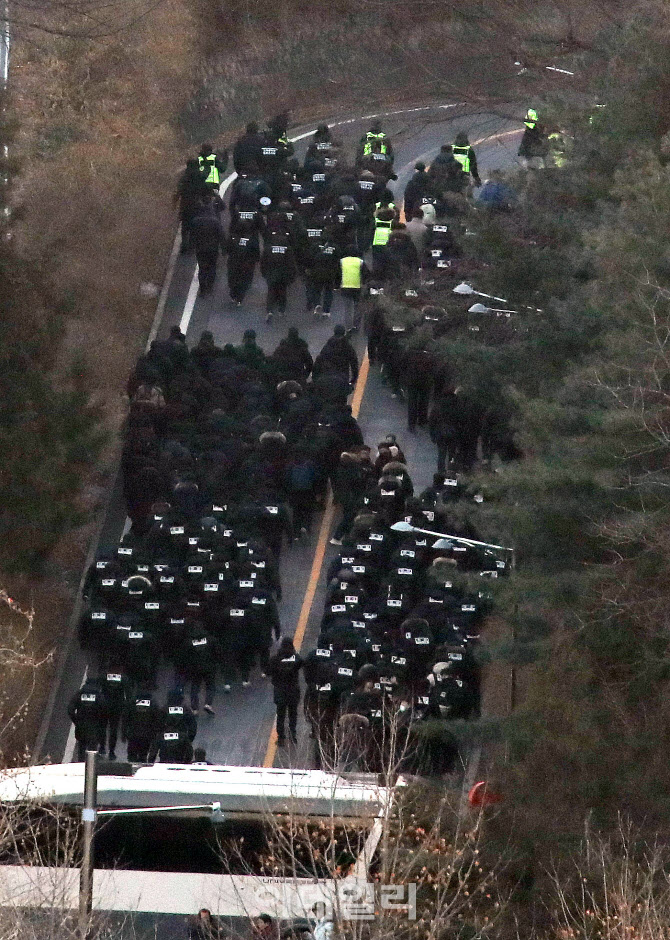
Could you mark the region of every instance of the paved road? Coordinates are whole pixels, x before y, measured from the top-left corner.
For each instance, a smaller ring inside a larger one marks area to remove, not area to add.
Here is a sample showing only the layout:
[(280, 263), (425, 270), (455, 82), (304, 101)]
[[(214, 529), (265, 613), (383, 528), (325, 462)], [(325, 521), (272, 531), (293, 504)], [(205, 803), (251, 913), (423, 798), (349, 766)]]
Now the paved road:
[[(393, 136), (396, 153), (397, 192), (400, 196), (417, 160), (431, 161), (443, 142), (451, 142), (458, 131), (466, 130), (477, 149), (482, 180), (492, 168), (509, 166), (515, 161), (520, 124), (490, 113), (432, 107), (397, 113), (384, 119), (385, 130)], [(270, 684), (255, 674), (250, 689), (234, 688), (230, 695), (216, 694), (214, 718), (200, 717), (196, 745), (206, 747), (208, 759), (221, 764), (250, 765), (292, 762), (296, 766), (309, 766), (309, 743), (303, 728), (296, 752), (276, 752), (271, 738), (273, 711)], [(203, 330), (211, 330), (218, 345), (240, 342), (245, 328), (254, 327), (260, 345), (270, 353), (292, 324), (298, 327), (308, 342), (315, 356), (340, 320), (339, 297), (334, 303), (332, 321), (315, 321), (306, 311), (302, 284), (292, 287), (286, 317), (265, 324), (265, 287), (258, 275), (242, 309), (235, 308), (228, 300), (225, 273), (222, 265), (213, 294), (195, 300), (186, 333), (189, 346), (195, 344)], [(283, 552), (281, 570), (284, 595), (280, 610), (283, 632), (293, 634), (298, 624), (304, 631), (303, 649), (313, 647), (323, 608), (325, 570), (335, 550), (326, 545), (328, 532), (318, 516), (311, 536)], [(360, 405), (359, 418), (366, 441), (375, 445), (389, 431), (397, 432), (418, 489), (431, 482), (435, 452), (424, 430), (413, 436), (407, 433), (404, 405), (390, 397), (375, 371), (371, 369)], [(73, 739), (66, 713), (67, 703), (80, 684), (87, 664), (75, 642), (68, 653), (52, 716), (40, 757), (58, 761), (71, 759)], [(194, 262), (190, 256), (178, 256), (157, 335), (162, 339), (174, 324), (184, 323), (195, 294), (193, 288)], [(101, 545), (113, 544), (119, 538), (126, 518), (118, 480), (103, 529)], [(348, 148), (352, 148), (366, 128), (365, 119), (348, 119), (336, 129)], [(361, 359), (364, 352), (364, 339), (359, 336), (355, 339)], [(310, 585), (314, 593), (311, 604), (306, 594)], [(293, 137), (311, 128), (294, 130)]]

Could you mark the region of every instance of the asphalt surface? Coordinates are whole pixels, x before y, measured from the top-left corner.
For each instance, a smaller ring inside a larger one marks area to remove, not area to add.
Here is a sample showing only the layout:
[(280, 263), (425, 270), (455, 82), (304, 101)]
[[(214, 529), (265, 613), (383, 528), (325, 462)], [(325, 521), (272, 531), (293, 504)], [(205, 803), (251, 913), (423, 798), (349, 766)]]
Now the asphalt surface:
[(4, 0), (0, 14), (0, 84), (4, 88), (8, 84), (9, 70), (10, 40), (8, 2)]
[[(521, 123), (488, 112), (465, 113), (463, 108), (446, 109), (438, 106), (389, 115), (383, 121), (385, 131), (393, 138), (397, 179), (395, 186), (399, 199), (418, 159), (429, 163), (443, 143), (452, 142), (457, 132), (464, 129), (476, 147), (482, 181), (493, 168), (504, 168), (516, 163)], [(274, 713), (270, 683), (255, 673), (248, 690), (234, 685), (229, 696), (217, 691), (214, 718), (201, 714), (195, 746), (206, 747), (208, 760), (219, 764), (252, 765), (275, 762), (276, 766), (311, 766), (311, 747), (303, 724), (299, 725), (299, 742), (295, 750), (277, 752), (270, 742)], [(228, 298), (224, 262), (220, 262), (216, 286), (211, 295), (196, 299), (187, 329), (188, 346), (196, 345), (202, 330), (211, 330), (217, 344), (240, 343), (245, 329), (255, 328), (258, 343), (270, 354), (291, 325), (299, 328), (315, 357), (341, 318), (340, 301), (336, 294), (331, 320), (317, 320), (306, 310), (304, 288), (299, 281), (291, 289), (286, 317), (265, 324), (265, 284), (258, 274), (242, 308), (236, 308)], [(429, 484), (435, 465), (435, 450), (424, 429), (412, 436), (407, 432), (405, 403), (394, 399), (381, 383), (377, 370), (371, 368), (360, 407), (359, 419), (366, 442), (375, 446), (389, 431), (397, 434), (417, 490)], [(283, 595), (280, 612), (283, 633), (293, 635), (302, 610), (304, 619), (308, 609), (305, 599), (317, 551), (322, 517), (317, 515), (310, 536), (283, 549), (281, 564)], [(50, 722), (39, 758), (58, 762), (71, 759), (73, 739), (66, 709), (70, 698), (79, 687), (87, 664), (75, 638), (67, 655)], [(192, 284), (195, 264), (192, 255), (177, 256), (157, 338), (165, 337), (173, 325), (184, 322), (184, 311)], [(328, 545), (319, 574), (301, 649), (308, 650), (314, 646), (323, 609), (326, 570), (337, 549)], [(101, 534), (100, 547), (115, 544), (123, 530), (126, 513), (117, 479)], [(366, 118), (343, 120), (333, 133), (350, 151), (367, 128)], [(353, 341), (362, 360), (365, 340), (359, 333)], [(164, 695), (170, 676), (159, 676), (159, 695)], [(304, 154), (306, 144), (296, 144), (298, 155)], [(293, 129), (293, 138), (311, 127)], [(125, 749), (120, 745), (116, 752), (121, 759)]]

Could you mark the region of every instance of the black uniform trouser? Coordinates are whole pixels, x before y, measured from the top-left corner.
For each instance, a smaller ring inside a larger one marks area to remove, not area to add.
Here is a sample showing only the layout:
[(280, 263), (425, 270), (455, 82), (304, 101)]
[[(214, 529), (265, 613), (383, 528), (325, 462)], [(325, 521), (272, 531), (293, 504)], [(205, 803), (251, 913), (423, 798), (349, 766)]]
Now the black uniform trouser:
[(215, 281), (218, 252), (218, 248), (214, 249), (201, 249), (196, 251), (196, 256), (199, 269), (199, 281), (201, 292), (206, 293), (212, 289)]
[(295, 491), (291, 493), (289, 499), (294, 518), (294, 526), (297, 531), (303, 528), (309, 531), (311, 527), (311, 523), (314, 506), (314, 496), (311, 490)]
[(78, 757), (79, 761), (84, 761), (86, 750), (99, 750), (105, 739), (106, 725), (104, 722), (88, 722), (75, 727), (75, 735), (78, 747)]
[(360, 251), (366, 251), (370, 248), (373, 238), (375, 226), (374, 218), (366, 218), (359, 224), (357, 236), (357, 241)]
[(396, 354), (387, 358), (384, 363), (384, 372), (393, 393), (397, 395), (401, 393), (402, 389), (401, 371), (399, 358)]
[(258, 649), (259, 661), (261, 672), (265, 675), (267, 675), (269, 664), (271, 647), (271, 643)]
[(447, 463), (449, 459), (449, 451), (452, 446), (452, 442), (443, 438), (437, 442), (437, 473), (445, 473), (447, 468)]
[(102, 745), (104, 748), (105, 742), (105, 736), (108, 740), (108, 749), (110, 754), (115, 752), (118, 738), (118, 734), (123, 708), (121, 704), (119, 707), (114, 706), (110, 707), (109, 715), (105, 730), (105, 735), (103, 738)]
[(267, 291), (266, 310), (267, 313), (273, 313), (284, 314), (287, 306), (287, 296), (288, 282), (283, 281), (268, 281)]
[(285, 726), (287, 712), (288, 716), (289, 732), (295, 736), (297, 729), (297, 719), (299, 700), (299, 694), (290, 696), (284, 695), (276, 696), (275, 700), (277, 711), (276, 725), (278, 738), (281, 739), (285, 738)]
[(138, 763), (146, 763), (148, 760), (148, 756), (152, 741), (152, 738), (140, 738), (130, 739), (129, 737), (127, 744), (127, 755), (128, 761)]
[(255, 664), (257, 656), (260, 671), (263, 675), (267, 674), (272, 643), (272, 631), (259, 630), (250, 640), (250, 645), (248, 649), (248, 658), (243, 658), (243, 664), (246, 670), (245, 679), (247, 679)]
[(211, 706), (214, 698), (216, 689), (215, 676), (215, 671), (190, 676), (190, 695), (191, 707), (193, 711), (197, 711), (199, 707), (199, 698), (201, 686), (204, 682), (205, 690), (205, 704)]
[(420, 427), (425, 425), (428, 420), (428, 409), (430, 398), (430, 386), (426, 386), (407, 384), (407, 390), (408, 422), (408, 429), (413, 430), (417, 425)]
[(349, 532), (352, 527), (358, 511), (359, 503), (347, 503), (342, 506), (342, 517), (335, 530), (334, 535), (336, 539), (340, 540)]
[(193, 219), (197, 213), (197, 209), (193, 210), (182, 211), (181, 216), (181, 251), (185, 252), (191, 249), (192, 228), (192, 223)]
[(248, 681), (251, 670), (254, 662), (255, 650), (253, 646), (243, 646), (233, 649), (233, 662), (236, 670), (240, 677), (241, 681)]
[(386, 246), (372, 245), (372, 254), (373, 276), (378, 279), (385, 280), (391, 273), (392, 268), (391, 259)]
[(377, 361), (379, 354), (380, 346), (383, 336), (383, 331), (381, 330), (369, 329), (368, 334), (367, 345), (369, 361), (371, 365)]
[(460, 470), (467, 473), (471, 471), (477, 459), (477, 451), (478, 435), (467, 436), (463, 435), (458, 439), (457, 460)]
[(77, 758), (78, 762), (84, 762), (87, 749), (88, 750), (98, 750), (99, 748), (94, 746), (89, 742), (77, 741)]
[(234, 258), (230, 257), (228, 261), (227, 275), (228, 281), (228, 286), (231, 299), (236, 302), (242, 302), (250, 288), (252, 284), (256, 265), (256, 260), (247, 258)]
[(333, 300), (333, 288), (331, 284), (313, 280), (306, 276), (305, 283), (306, 297), (308, 308), (314, 308), (318, 303), (322, 305), (324, 313), (330, 313)]

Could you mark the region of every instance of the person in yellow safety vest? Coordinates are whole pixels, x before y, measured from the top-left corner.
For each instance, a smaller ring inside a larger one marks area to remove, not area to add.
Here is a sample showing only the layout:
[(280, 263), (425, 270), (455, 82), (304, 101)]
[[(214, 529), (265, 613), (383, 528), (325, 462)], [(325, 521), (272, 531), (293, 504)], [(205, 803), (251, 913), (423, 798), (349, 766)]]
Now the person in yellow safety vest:
[(202, 145), (198, 159), (200, 169), (204, 182), (213, 189), (218, 191), (222, 177), (228, 165), (228, 151), (224, 150), (223, 154), (217, 154), (211, 144), (206, 143)]
[(518, 152), (518, 154), (525, 169), (539, 169), (544, 167), (549, 150), (549, 145), (546, 134), (546, 128), (539, 119), (538, 111), (529, 107), (523, 122), (525, 126)]
[(538, 114), (536, 110), (532, 108), (528, 108), (524, 121), (525, 126), (530, 130), (534, 129), (539, 119)]
[(363, 260), (357, 252), (354, 246), (350, 245), (346, 248), (343, 256), (340, 260), (341, 279), (340, 284), (340, 293), (343, 300), (344, 312), (344, 324), (347, 335), (359, 329), (361, 316), (359, 308), (359, 303), (363, 281), (368, 273), (367, 268)]
[(372, 253), (373, 275), (377, 278), (386, 279), (389, 271), (390, 261), (387, 247), (395, 217), (395, 211), (389, 208), (382, 208), (376, 213), (375, 224), (372, 246)]
[(367, 156), (374, 152), (386, 155), (388, 150), (388, 145), (385, 134), (383, 133), (376, 134), (372, 132), (368, 132), (366, 136), (363, 152), (363, 156)]
[(475, 185), (480, 187), (481, 181), (479, 177), (476, 156), (474, 150), (469, 142), (468, 136), (465, 132), (461, 132), (457, 135), (452, 147), (452, 154), (454, 158), (461, 166), (468, 179), (472, 176)]
[(374, 217), (377, 219), (380, 212), (387, 210), (393, 211), (394, 219), (399, 219), (399, 210), (394, 202), (382, 200), (375, 203)]
[(393, 159), (393, 150), (392, 145), (386, 134), (382, 130), (381, 123), (375, 120), (369, 130), (363, 137), (360, 142), (357, 156), (358, 161), (375, 153), (381, 154), (387, 157), (391, 163)]

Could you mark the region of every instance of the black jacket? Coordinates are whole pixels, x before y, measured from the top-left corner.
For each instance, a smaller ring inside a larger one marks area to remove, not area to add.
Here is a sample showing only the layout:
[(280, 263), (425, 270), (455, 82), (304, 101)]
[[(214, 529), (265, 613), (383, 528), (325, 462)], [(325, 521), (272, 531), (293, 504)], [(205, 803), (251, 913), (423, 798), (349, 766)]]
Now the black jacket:
[(412, 211), (421, 204), (422, 197), (431, 194), (432, 188), (432, 181), (425, 171), (416, 171), (412, 178), (408, 181), (404, 194), (404, 207), (405, 215), (408, 220), (412, 217)]
[(272, 680), (275, 702), (284, 699), (299, 698), (300, 693), (299, 672), (304, 662), (299, 653), (295, 652), (289, 656), (274, 654), (270, 659), (268, 667), (268, 674)]
[(181, 220), (191, 219), (198, 211), (203, 196), (207, 194), (209, 190), (203, 179), (199, 166), (187, 167), (179, 178), (176, 195), (180, 209), (180, 216)]
[(299, 337), (295, 339), (288, 337), (282, 339), (270, 358), (277, 367), (278, 375), (283, 379), (294, 379), (298, 381), (308, 378), (312, 370), (313, 360), (306, 341)]
[(287, 236), (273, 236), (264, 240), (264, 246), (261, 261), (261, 273), (269, 284), (291, 283), (295, 277), (297, 272), (296, 260), (294, 251)]
[(76, 736), (77, 740), (81, 740), (81, 733), (84, 729), (96, 727), (106, 722), (109, 714), (109, 707), (107, 699), (99, 684), (95, 681), (89, 679), (84, 686), (72, 697), (68, 709), (68, 715), (75, 725)]
[(246, 171), (249, 166), (255, 164), (258, 168), (261, 158), (261, 150), (264, 144), (264, 136), (259, 132), (254, 133), (246, 133), (236, 141), (233, 151), (233, 163), (235, 171), (239, 174)]
[(211, 209), (207, 208), (195, 215), (192, 221), (192, 240), (196, 251), (211, 252), (217, 251), (222, 247), (224, 240), (224, 232), (219, 216)]
[(358, 361), (355, 350), (345, 336), (333, 336), (326, 343), (319, 354), (314, 364), (313, 373), (316, 376), (326, 372), (337, 372), (346, 375), (353, 385), (357, 380), (359, 368)]

